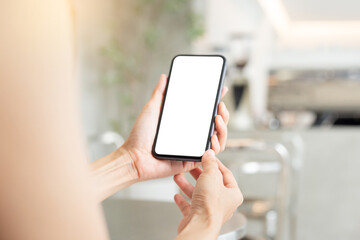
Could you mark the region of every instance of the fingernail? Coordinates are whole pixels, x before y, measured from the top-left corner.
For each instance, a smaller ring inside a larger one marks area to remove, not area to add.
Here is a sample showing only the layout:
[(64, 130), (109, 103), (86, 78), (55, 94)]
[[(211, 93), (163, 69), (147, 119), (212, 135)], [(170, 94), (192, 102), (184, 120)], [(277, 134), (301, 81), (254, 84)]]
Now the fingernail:
[(218, 138), (215, 132), (214, 131), (214, 135), (212, 137), (216, 138), (215, 141), (219, 139)]
[(209, 148), (208, 153), (210, 156), (215, 156), (215, 152), (211, 149), (210, 150)]
[(227, 111), (227, 108), (224, 102), (221, 102), (222, 107), (220, 108), (223, 108), (223, 111)]

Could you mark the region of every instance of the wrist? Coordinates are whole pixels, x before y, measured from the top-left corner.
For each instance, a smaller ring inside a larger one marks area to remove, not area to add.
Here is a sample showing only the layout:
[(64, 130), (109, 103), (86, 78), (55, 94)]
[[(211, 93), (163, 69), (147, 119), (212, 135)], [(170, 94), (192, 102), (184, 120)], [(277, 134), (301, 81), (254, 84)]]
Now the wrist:
[(204, 216), (197, 214), (193, 214), (190, 218), (189, 222), (183, 230), (181, 231), (176, 239), (217, 239), (217, 237), (220, 231), (222, 224), (222, 222), (220, 218), (216, 218), (215, 216)]
[(101, 201), (119, 190), (129, 186), (139, 181), (139, 176), (133, 159), (128, 151), (125, 148), (121, 147), (120, 148), (106, 156), (90, 164), (91, 171), (95, 181), (96, 188), (97, 194)]

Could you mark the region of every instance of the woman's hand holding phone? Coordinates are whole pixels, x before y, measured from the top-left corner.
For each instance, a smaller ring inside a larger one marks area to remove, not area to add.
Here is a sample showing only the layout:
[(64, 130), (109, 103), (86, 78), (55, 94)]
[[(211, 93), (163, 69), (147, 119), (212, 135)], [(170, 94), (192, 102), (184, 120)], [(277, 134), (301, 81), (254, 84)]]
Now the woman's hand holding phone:
[[(152, 179), (165, 177), (188, 171), (200, 166), (200, 162), (161, 160), (155, 158), (152, 154), (152, 147), (158, 122), (167, 79), (166, 75), (161, 75), (160, 80), (154, 90), (151, 98), (138, 117), (128, 138), (122, 146), (112, 153), (90, 164), (91, 172), (94, 178), (95, 188), (100, 201), (108, 197), (119, 190), (137, 182)], [(219, 115), (215, 118), (215, 132), (211, 139), (212, 149), (217, 153), (224, 150), (227, 136), (227, 125), (229, 118), (229, 113), (224, 103), (220, 103), (218, 110)], [(228, 88), (223, 88), (222, 97), (226, 94)]]
[(182, 195), (176, 194), (174, 198), (177, 205), (184, 216), (178, 227), (178, 235), (177, 239), (216, 239), (221, 227), (223, 223), (230, 219), (236, 209), (243, 202), (243, 197), (235, 179), (231, 171), (224, 166), (216, 157), (212, 150), (208, 150), (202, 157), (202, 164), (203, 170), (196, 168), (190, 171), (191, 174), (197, 182), (194, 188), (183, 175), (179, 174), (174, 176), (174, 180), (180, 188), (191, 200), (191, 205), (186, 201)]
[[(200, 162), (188, 162), (164, 160), (157, 160), (152, 154), (152, 147), (155, 135), (166, 85), (167, 77), (163, 74), (154, 90), (151, 98), (145, 106), (136, 121), (131, 132), (129, 137), (121, 148), (127, 152), (131, 158), (137, 170), (140, 181), (171, 176), (183, 172), (185, 172), (200, 166)], [(229, 113), (224, 103), (220, 102), (218, 109), (218, 115), (215, 119), (215, 130), (214, 134), (211, 138), (211, 145), (216, 154), (224, 150), (227, 137), (227, 124), (229, 120)], [(222, 92), (221, 98), (225, 96), (228, 90), (225, 86)]]

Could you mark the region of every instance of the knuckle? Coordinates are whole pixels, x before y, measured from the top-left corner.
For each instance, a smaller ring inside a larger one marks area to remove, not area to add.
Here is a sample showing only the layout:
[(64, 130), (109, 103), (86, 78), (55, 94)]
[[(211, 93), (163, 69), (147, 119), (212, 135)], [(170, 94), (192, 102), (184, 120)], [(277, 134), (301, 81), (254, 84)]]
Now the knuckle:
[(243, 194), (241, 193), (240, 189), (238, 189), (237, 194), (237, 202), (238, 206), (242, 204), (244, 200)]
[(211, 175), (212, 175), (216, 174), (215, 170), (216, 170), (214, 166), (213, 165), (212, 163), (207, 170), (207, 173)]
[(221, 176), (220, 172), (218, 171), (217, 166), (216, 164), (211, 164), (211, 166), (208, 170), (209, 175), (212, 175), (216, 177), (217, 178)]
[(227, 127), (225, 123), (223, 121), (219, 127), (219, 135), (221, 135), (223, 139), (225, 139), (227, 135)]
[(222, 153), (225, 149), (225, 141), (221, 146), (220, 150)]
[(224, 112), (226, 116), (230, 116), (230, 112), (226, 109), (225, 108)]
[(219, 122), (221, 126), (225, 126), (225, 122), (223, 116), (221, 115), (219, 115)]
[(216, 154), (219, 153), (219, 152), (221, 149), (219, 145), (219, 143), (218, 143), (214, 145), (215, 150), (214, 150)]
[(222, 174), (218, 169), (217, 167), (214, 171), (215, 173), (214, 174), (216, 175), (217, 179), (222, 181), (223, 179), (223, 175)]
[(226, 174), (232, 177), (233, 177), (233, 175), (231, 171), (224, 165), (223, 164), (222, 172), (223, 170), (224, 174)]

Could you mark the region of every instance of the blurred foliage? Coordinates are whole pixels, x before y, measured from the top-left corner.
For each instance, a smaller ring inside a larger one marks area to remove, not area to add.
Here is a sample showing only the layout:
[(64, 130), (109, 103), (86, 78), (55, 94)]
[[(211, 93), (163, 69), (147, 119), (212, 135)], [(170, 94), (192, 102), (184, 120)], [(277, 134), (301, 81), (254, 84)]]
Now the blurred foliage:
[(189, 44), (204, 33), (203, 17), (195, 13), (191, 7), (191, 0), (129, 0), (127, 6), (130, 12), (128, 12), (129, 18), (120, 31), (122, 36), (116, 36), (105, 46), (101, 50), (101, 54), (103, 61), (103, 65), (102, 76), (100, 80), (103, 87), (115, 90), (116, 94), (117, 107), (120, 109), (127, 109), (126, 116), (122, 116), (121, 120), (117, 119), (110, 119), (109, 126), (115, 131), (124, 134), (127, 130), (126, 122), (133, 122), (137, 114), (136, 108), (132, 107), (139, 91), (137, 83), (143, 81), (147, 76), (146, 68), (150, 68), (154, 58), (158, 58), (161, 51), (164, 51), (164, 46), (169, 45), (168, 38), (169, 31), (181, 31), (183, 37)]
[(155, 48), (158, 41), (161, 35), (161, 30), (155, 26), (153, 25), (149, 25), (145, 31), (144, 34), (144, 42), (147, 49), (153, 49)]
[(190, 15), (190, 25), (187, 32), (188, 35), (191, 40), (194, 40), (199, 37), (203, 35), (205, 31), (204, 27), (203, 18), (201, 15), (193, 13), (193, 14)]
[(121, 84), (126, 83), (127, 75), (136, 76), (137, 74), (136, 68), (137, 66), (137, 62), (133, 55), (127, 55), (120, 46), (117, 41), (113, 39), (109, 45), (101, 49), (101, 55), (107, 60), (106, 62), (107, 68), (101, 80), (102, 84), (107, 85), (117, 84)]

